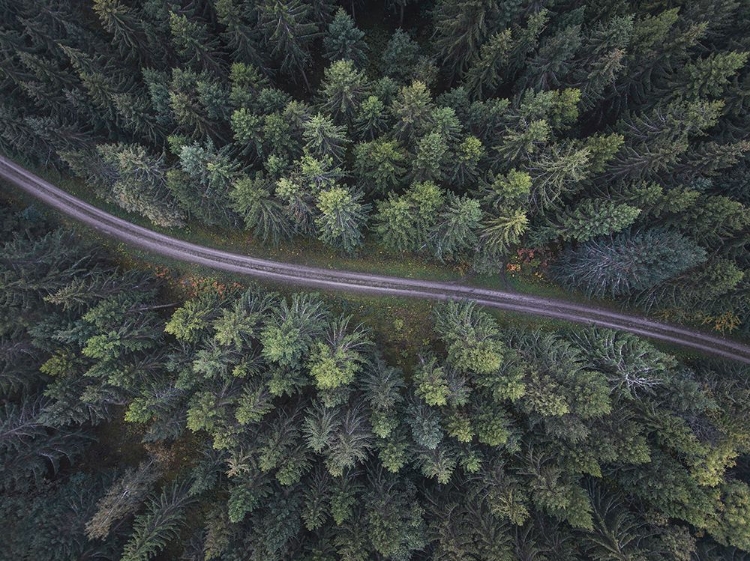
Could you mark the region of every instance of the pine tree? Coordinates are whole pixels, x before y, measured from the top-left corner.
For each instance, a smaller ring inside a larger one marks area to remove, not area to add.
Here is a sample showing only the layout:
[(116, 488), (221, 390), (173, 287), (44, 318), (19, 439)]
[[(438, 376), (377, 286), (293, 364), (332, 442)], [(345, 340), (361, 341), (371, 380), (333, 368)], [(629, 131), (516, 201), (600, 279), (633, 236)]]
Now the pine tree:
[(36, 491), (33, 495), (7, 493), (0, 504), (6, 530), (4, 544), (5, 556), (20, 558), (28, 555), (43, 557), (52, 561), (61, 561), (72, 558), (105, 557), (113, 555), (118, 546), (118, 540), (111, 537), (105, 540), (89, 541), (84, 534), (84, 524), (111, 476), (107, 473), (88, 474), (77, 471), (64, 480)]
[(464, 80), (464, 84), (473, 94), (477, 99), (487, 99), (502, 83), (501, 73), (509, 64), (509, 56), (513, 47), (511, 30), (506, 29), (492, 35), (482, 46), (478, 56), (473, 60), (466, 73)]
[(237, 62), (232, 64), (230, 71), (230, 78), (231, 86), (229, 98), (231, 105), (235, 108), (240, 110), (244, 109), (249, 111), (257, 108), (258, 103), (261, 92), (270, 87), (270, 81), (261, 72), (260, 68), (254, 65)]
[(709, 248), (718, 248), (724, 242), (734, 236), (738, 232), (750, 225), (750, 214), (744, 205), (727, 197), (721, 196), (705, 196), (698, 199), (679, 219), (680, 229), (687, 235), (703, 246)]
[(223, 76), (225, 72), (225, 65), (220, 56), (219, 45), (215, 37), (211, 36), (207, 25), (199, 20), (195, 16), (170, 12), (169, 23), (173, 41), (177, 52), (186, 63), (196, 69), (210, 73), (216, 76)]
[(648, 230), (643, 232), (624, 233), (609, 239), (592, 240), (583, 244), (576, 249), (567, 249), (561, 256), (554, 270), (555, 277), (568, 287), (580, 289), (592, 296), (620, 296), (651, 288), (659, 283), (699, 264), (705, 260), (705, 251), (677, 233), (654, 230)]
[(580, 25), (572, 25), (562, 29), (552, 36), (543, 41), (537, 53), (528, 63), (526, 71), (520, 81), (524, 87), (536, 90), (546, 90), (558, 88), (572, 69), (572, 61), (582, 43)]
[(114, 94), (113, 101), (116, 109), (122, 120), (123, 127), (132, 131), (151, 145), (160, 146), (164, 144), (166, 133), (165, 129), (159, 121), (159, 117), (153, 112), (150, 101), (144, 91), (130, 94)]
[(527, 169), (532, 181), (532, 189), (530, 195), (530, 203), (534, 210), (545, 210), (557, 201), (563, 194), (576, 193), (582, 188), (581, 182), (589, 176), (591, 168), (591, 153), (589, 148), (579, 148), (574, 145), (568, 145), (560, 148), (556, 145), (547, 153), (528, 165)]
[(624, 204), (617, 204), (610, 201), (598, 199), (584, 199), (573, 209), (566, 209), (555, 217), (554, 232), (565, 241), (574, 239), (580, 242), (586, 242), (598, 236), (616, 233), (632, 225), (641, 213), (640, 209)]
[(403, 29), (399, 28), (393, 34), (381, 56), (381, 66), (384, 75), (391, 77), (401, 83), (407, 83), (414, 79), (414, 70), (419, 62), (420, 46)]
[(435, 450), (443, 439), (444, 435), (441, 422), (442, 418), (440, 411), (436, 408), (416, 400), (407, 405), (407, 413), (406, 422), (410, 428), (413, 441), (420, 447), (430, 450)]
[(318, 114), (309, 118), (304, 124), (303, 139), (305, 143), (305, 149), (312, 155), (319, 158), (324, 158), (328, 157), (332, 158), (335, 164), (339, 165), (343, 161), (347, 145), (351, 142), (348, 138), (344, 127), (335, 125), (331, 119), (320, 114)]
[(582, 96), (581, 103), (584, 110), (591, 110), (600, 102), (615, 85), (616, 79), (625, 67), (626, 50), (632, 39), (635, 18), (631, 15), (622, 15), (597, 25), (588, 33), (581, 47), (580, 61), (577, 69), (573, 73), (576, 85), (581, 91)]
[(622, 74), (615, 85), (616, 91), (613, 96), (620, 107), (641, 107), (651, 96), (659, 82), (671, 74), (673, 70), (685, 64), (689, 58), (689, 50), (697, 44), (705, 33), (708, 26), (707, 22), (678, 24), (679, 16), (679, 9), (671, 8), (653, 15), (645, 15), (635, 20), (631, 40)]
[(361, 245), (363, 240), (362, 230), (366, 224), (369, 205), (361, 203), (362, 193), (353, 192), (341, 187), (335, 187), (322, 191), (318, 196), (317, 207), (321, 214), (316, 220), (316, 224), (320, 232), (320, 239), (327, 244), (346, 253), (351, 253)]
[(293, 227), (288, 218), (281, 203), (272, 196), (272, 184), (260, 173), (254, 180), (246, 177), (235, 182), (229, 196), (232, 200), (234, 210), (244, 219), (246, 228), (253, 230), (255, 236), (263, 242), (270, 242), (275, 245), (282, 240), (291, 238)]
[(127, 60), (136, 55), (142, 63), (154, 60), (156, 53), (151, 52), (152, 42), (141, 15), (128, 6), (117, 0), (94, 0), (93, 10), (97, 15), (104, 29), (112, 34), (114, 42), (120, 54)]
[(319, 341), (311, 354), (309, 363), (310, 373), (314, 379), (318, 389), (327, 390), (350, 384), (361, 367), (365, 359), (363, 353), (369, 345), (361, 325), (349, 332), (348, 325), (351, 317), (344, 317), (334, 321), (329, 325), (325, 343)]
[(186, 485), (174, 483), (169, 490), (164, 490), (159, 498), (151, 498), (146, 509), (145, 513), (138, 515), (135, 520), (133, 533), (129, 541), (125, 545), (122, 559), (126, 561), (146, 561), (163, 549), (173, 539), (179, 535), (179, 528), (185, 517), (185, 509), (192, 501), (187, 492)]
[(89, 539), (104, 539), (112, 530), (112, 525), (123, 518), (134, 513), (141, 507), (142, 503), (161, 474), (152, 460), (140, 464), (137, 469), (127, 469), (113, 484), (104, 496), (98, 501), (96, 512), (86, 524), (86, 534)]
[(414, 377), (416, 385), (415, 391), (416, 395), (424, 401), (428, 406), (443, 406), (447, 404), (447, 398), (450, 392), (448, 381), (444, 368), (438, 364), (436, 357), (420, 357), (420, 363), (415, 372)]
[(223, 85), (217, 83), (209, 74), (204, 72), (199, 74), (191, 71), (174, 68), (169, 89), (169, 105), (172, 116), (180, 127), (178, 131), (193, 139), (222, 141), (227, 137), (226, 128), (230, 116), (229, 101), (228, 93)]
[(490, 215), (483, 221), (479, 236), (480, 246), (478, 258), (473, 268), (479, 272), (494, 272), (500, 264), (502, 258), (510, 253), (511, 248), (520, 244), (522, 238), (528, 227), (528, 219), (526, 213), (522, 210), (511, 210), (494, 215)]
[(390, 110), (396, 120), (393, 133), (398, 139), (408, 143), (412, 143), (428, 131), (433, 124), (432, 113), (434, 107), (430, 93), (424, 83), (416, 81), (409, 86), (402, 87), (399, 91), (398, 97), (391, 103)]
[(448, 346), (448, 363), (459, 371), (481, 374), (490, 374), (497, 371), (501, 365), (505, 347), (497, 337), (499, 332), (497, 326), (490, 316), (478, 309), (474, 303), (468, 302), (450, 302), (434, 309), (435, 330), (441, 338)]
[(210, 141), (203, 145), (197, 143), (181, 146), (179, 150), (180, 169), (167, 171), (167, 186), (175, 198), (185, 211), (207, 224), (232, 224), (236, 218), (230, 209), (229, 194), (232, 183), (237, 178), (238, 164), (229, 157), (229, 146), (218, 151)]
[(361, 139), (368, 141), (373, 140), (385, 132), (389, 126), (389, 116), (384, 103), (376, 96), (369, 96), (361, 102), (353, 123), (353, 128)]
[(110, 145), (100, 145), (97, 149), (105, 164), (111, 166), (115, 171), (116, 175), (110, 186), (111, 192), (110, 196), (121, 208), (144, 215), (156, 225), (164, 227), (183, 226), (183, 218), (167, 187), (164, 155), (154, 157), (147, 153), (145, 147), (138, 145)]
[(452, 158), (453, 163), (449, 165), (450, 169), (450, 181), (460, 188), (466, 188), (473, 185), (480, 173), (480, 163), (485, 154), (485, 149), (480, 139), (474, 136), (467, 136), (456, 148)]
[(58, 473), (63, 462), (73, 463), (84, 451), (91, 440), (91, 436), (74, 427), (69, 428), (61, 427), (57, 428), (49, 427), (40, 422), (41, 413), (45, 407), (47, 399), (41, 396), (25, 396), (25, 401), (19, 404), (7, 400), (0, 410), (0, 434), (4, 435), (0, 448), (0, 459), (3, 465), (3, 471), (0, 475), (0, 488), (5, 493), (26, 491), (31, 487), (42, 487), (45, 476), (50, 473), (54, 475)]
[(367, 62), (367, 45), (364, 41), (365, 34), (355, 26), (355, 21), (340, 7), (327, 29), (327, 34), (323, 41), (326, 57), (331, 61), (342, 60), (348, 60), (361, 69)]
[(393, 140), (379, 139), (355, 145), (353, 152), (355, 157), (354, 167), (358, 183), (362, 189), (369, 193), (378, 194), (388, 194), (398, 189), (403, 183), (406, 171), (405, 166), (407, 156), (397, 141)]
[(360, 407), (350, 407), (343, 413), (339, 427), (334, 433), (329, 447), (326, 451), (326, 466), (331, 476), (339, 478), (358, 464), (364, 462), (368, 457), (372, 439), (372, 434), (367, 426), (363, 412)]
[(679, 98), (688, 101), (696, 101), (702, 99), (721, 99), (730, 83), (731, 78), (742, 68), (746, 65), (750, 53), (733, 51), (713, 54), (685, 65), (668, 83), (668, 98)]
[(444, 66), (451, 76), (460, 73), (465, 69), (486, 39), (498, 9), (498, 3), (492, 0), (465, 0), (455, 1), (441, 0), (436, 4), (433, 14), (433, 20), (434, 30), (432, 40), (434, 47), (443, 60)]
[(396, 197), (392, 195), (385, 200), (378, 201), (377, 206), (378, 211), (374, 218), (376, 231), (384, 248), (396, 252), (415, 251), (419, 248), (413, 206), (406, 197)]
[(392, 251), (422, 251), (427, 248), (428, 238), (438, 219), (438, 213), (443, 207), (445, 200), (445, 194), (438, 186), (430, 182), (413, 184), (405, 194), (397, 198), (391, 197), (386, 201), (378, 202), (378, 215), (374, 218), (377, 224), (376, 229), (384, 245)]
[(431, 229), (428, 235), (429, 245), (434, 256), (442, 261), (450, 261), (457, 260), (460, 255), (472, 249), (477, 241), (477, 231), (482, 219), (482, 212), (479, 202), (468, 197), (459, 197), (449, 193), (445, 206), (438, 214), (437, 221)]
[(302, 3), (298, 0), (265, 0), (258, 6), (260, 27), (264, 32), (266, 42), (271, 46), (271, 55), (281, 61), (281, 71), (294, 79), (300, 74), (307, 89), (311, 90), (306, 69), (310, 61), (309, 45), (318, 35), (317, 25), (311, 20), (311, 5)]
[(332, 63), (325, 71), (324, 79), (320, 87), (320, 95), (323, 102), (320, 107), (332, 117), (334, 121), (340, 124), (345, 123), (351, 123), (367, 93), (367, 83), (363, 73), (355, 69), (353, 63), (348, 60), (340, 60)]
[(235, 63), (243, 65), (250, 64), (262, 70), (265, 74), (269, 74), (267, 58), (261, 44), (262, 36), (256, 24), (258, 16), (255, 4), (237, 3), (233, 0), (214, 0), (214, 5), (219, 23), (225, 28), (221, 35), (225, 44), (229, 48)]
[(411, 177), (413, 181), (417, 182), (432, 181), (439, 182), (443, 179), (447, 156), (448, 148), (448, 144), (445, 138), (438, 132), (431, 132), (420, 139), (417, 143), (415, 155), (412, 162)]
[(261, 333), (262, 353), (265, 358), (281, 367), (296, 368), (300, 365), (313, 341), (324, 332), (324, 323), (327, 319), (327, 313), (321, 301), (312, 295), (297, 295), (292, 296), (291, 302), (283, 300), (273, 316), (267, 323)]
[(68, 57), (72, 66), (75, 70), (95, 111), (95, 117), (99, 122), (99, 126), (115, 128), (118, 123), (116, 106), (114, 101), (116, 94), (122, 93), (128, 89), (130, 80), (124, 75), (114, 70), (111, 65), (107, 65), (103, 56), (93, 57), (78, 49), (61, 45), (62, 50)]

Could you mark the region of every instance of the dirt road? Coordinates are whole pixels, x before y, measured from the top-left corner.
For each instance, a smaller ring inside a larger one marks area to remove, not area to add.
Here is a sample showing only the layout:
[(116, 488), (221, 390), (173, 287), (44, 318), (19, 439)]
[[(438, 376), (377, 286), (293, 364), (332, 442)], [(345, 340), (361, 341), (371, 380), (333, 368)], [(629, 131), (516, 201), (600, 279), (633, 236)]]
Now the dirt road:
[(482, 305), (516, 312), (627, 331), (641, 336), (685, 346), (699, 351), (750, 364), (750, 346), (717, 336), (655, 321), (642, 317), (619, 313), (593, 306), (570, 303), (562, 300), (525, 295), (511, 292), (483, 289), (470, 286), (335, 270), (328, 270), (249, 257), (197, 245), (154, 232), (113, 216), (72, 196), (0, 155), (0, 177), (63, 213), (107, 235), (131, 245), (178, 260), (263, 279), (321, 289), (329, 289), (440, 300), (467, 299)]

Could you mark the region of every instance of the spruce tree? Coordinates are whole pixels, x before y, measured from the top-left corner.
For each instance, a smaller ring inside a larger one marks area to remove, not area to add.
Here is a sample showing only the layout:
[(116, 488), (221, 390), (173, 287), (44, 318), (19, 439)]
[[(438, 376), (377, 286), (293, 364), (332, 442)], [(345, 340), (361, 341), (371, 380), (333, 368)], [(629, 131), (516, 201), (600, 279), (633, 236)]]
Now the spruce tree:
[(364, 41), (365, 34), (355, 26), (355, 21), (340, 7), (328, 27), (323, 43), (325, 50), (325, 55), (330, 61), (334, 61), (343, 59), (352, 61), (357, 67), (362, 68), (367, 62), (367, 45)]
[(568, 287), (579, 289), (591, 296), (627, 296), (639, 291), (646, 290), (704, 261), (706, 257), (705, 251), (677, 233), (667, 231), (647, 230), (642, 232), (624, 233), (608, 239), (604, 238), (587, 242), (574, 249), (567, 249), (561, 256), (554, 269), (554, 277)]

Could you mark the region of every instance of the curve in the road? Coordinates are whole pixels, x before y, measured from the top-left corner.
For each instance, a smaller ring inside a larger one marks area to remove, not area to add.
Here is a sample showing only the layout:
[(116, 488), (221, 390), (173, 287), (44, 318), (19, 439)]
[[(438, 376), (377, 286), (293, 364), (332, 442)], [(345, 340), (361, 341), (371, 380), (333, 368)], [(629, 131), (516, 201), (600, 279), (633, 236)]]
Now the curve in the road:
[(290, 283), (311, 287), (443, 300), (456, 299), (468, 299), (489, 307), (626, 331), (639, 335), (692, 348), (699, 351), (750, 364), (750, 346), (724, 338), (636, 316), (560, 300), (447, 283), (310, 267), (244, 256), (201, 246), (173, 238), (127, 222), (76, 198), (0, 155), (0, 177), (67, 215), (109, 236), (134, 246), (175, 259), (227, 271), (279, 282)]

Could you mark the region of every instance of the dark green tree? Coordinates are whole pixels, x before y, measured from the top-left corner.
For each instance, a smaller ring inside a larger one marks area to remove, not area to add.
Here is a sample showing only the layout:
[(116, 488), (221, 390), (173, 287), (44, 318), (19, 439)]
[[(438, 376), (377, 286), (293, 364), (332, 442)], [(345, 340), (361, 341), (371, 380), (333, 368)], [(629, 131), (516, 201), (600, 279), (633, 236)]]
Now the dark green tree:
[(624, 233), (609, 239), (592, 240), (581, 245), (576, 249), (567, 249), (561, 256), (554, 269), (555, 278), (570, 288), (577, 288), (593, 296), (622, 296), (649, 289), (674, 276), (703, 262), (706, 257), (705, 251), (680, 235), (673, 232), (653, 230), (638, 232)]
[(376, 96), (369, 96), (361, 102), (353, 123), (353, 127), (359, 137), (366, 141), (373, 140), (386, 131), (388, 127), (389, 115), (383, 102)]
[(261, 173), (253, 179), (245, 177), (235, 182), (229, 195), (233, 203), (233, 208), (244, 220), (247, 229), (253, 230), (255, 236), (263, 242), (270, 242), (276, 245), (282, 240), (291, 238), (293, 231), (293, 226), (290, 222), (281, 202), (272, 196), (273, 184)]
[(419, 61), (420, 47), (403, 29), (399, 28), (393, 34), (381, 56), (381, 64), (384, 74), (397, 80), (401, 83), (407, 83), (414, 79), (413, 73)]
[(450, 302), (434, 309), (435, 330), (447, 346), (449, 364), (460, 371), (474, 373), (482, 375), (488, 375), (498, 371), (502, 363), (505, 347), (498, 337), (499, 331), (493, 319), (486, 313), (478, 309), (473, 302)]
[(172, 38), (175, 49), (185, 63), (197, 70), (202, 70), (221, 77), (225, 72), (225, 64), (221, 58), (217, 38), (211, 35), (207, 24), (201, 21), (196, 16), (183, 13), (176, 13), (171, 11), (169, 21)]
[(312, 20), (311, 6), (298, 0), (265, 0), (258, 6), (259, 14), (259, 26), (263, 31), (266, 41), (271, 47), (271, 55), (280, 61), (283, 73), (296, 80), (296, 76), (301, 76), (306, 88), (310, 91), (310, 85), (306, 69), (310, 61), (310, 44), (319, 35), (317, 26)]
[(355, 21), (340, 7), (328, 27), (326, 35), (323, 41), (326, 58), (332, 61), (343, 59), (352, 61), (356, 66), (362, 68), (367, 64), (367, 45), (364, 40), (365, 34), (355, 26)]
[(493, 0), (465, 0), (455, 1), (441, 0), (436, 4), (433, 14), (433, 20), (434, 30), (432, 38), (433, 46), (443, 60), (444, 67), (451, 76), (458, 74), (465, 70), (486, 39), (499, 7), (498, 3)]
[(411, 175), (412, 180), (416, 182), (432, 181), (439, 182), (444, 178), (444, 168), (447, 167), (448, 149), (448, 144), (445, 138), (438, 132), (432, 132), (419, 139), (416, 145), (416, 152), (412, 162)]
[(95, 511), (90, 519), (86, 522), (85, 531), (89, 539), (102, 539), (109, 535), (115, 523), (119, 523), (122, 519), (135, 513), (141, 506), (160, 475), (158, 467), (153, 461), (142, 462), (136, 469), (128, 469), (120, 477), (116, 479), (103, 497), (97, 502)]
[(262, 34), (256, 24), (258, 16), (256, 6), (252, 4), (242, 3), (235, 0), (214, 0), (213, 4), (216, 11), (218, 22), (225, 27), (221, 35), (224, 43), (229, 49), (236, 64), (251, 64), (268, 74), (268, 62), (265, 52), (262, 47)]
[(146, 511), (135, 518), (133, 534), (125, 545), (122, 559), (126, 561), (146, 561), (163, 549), (169, 542), (177, 537), (179, 533), (179, 529), (185, 518), (185, 509), (193, 500), (187, 492), (187, 485), (175, 483), (168, 489), (163, 490), (158, 498), (152, 497), (148, 503)]
[(167, 171), (167, 186), (183, 209), (203, 222), (210, 225), (217, 224), (229, 225), (234, 222), (235, 216), (230, 209), (229, 195), (232, 183), (238, 176), (238, 164), (230, 156), (229, 146), (218, 150), (211, 141), (201, 145), (197, 143), (182, 145), (179, 149), (180, 169)]
[(449, 192), (445, 205), (438, 213), (436, 221), (430, 230), (428, 236), (428, 244), (435, 257), (442, 261), (451, 261), (456, 260), (474, 247), (477, 241), (477, 232), (483, 217), (481, 207), (478, 201), (465, 196), (460, 198)]
[(390, 110), (396, 121), (393, 133), (401, 140), (410, 144), (429, 131), (433, 123), (432, 113), (434, 106), (430, 92), (424, 83), (416, 81), (409, 86), (402, 87), (396, 99), (391, 103)]
[(405, 164), (407, 159), (407, 155), (398, 142), (394, 140), (377, 139), (355, 145), (353, 150), (355, 158), (354, 167), (359, 186), (368, 193), (383, 195), (393, 192), (401, 186), (406, 172)]

